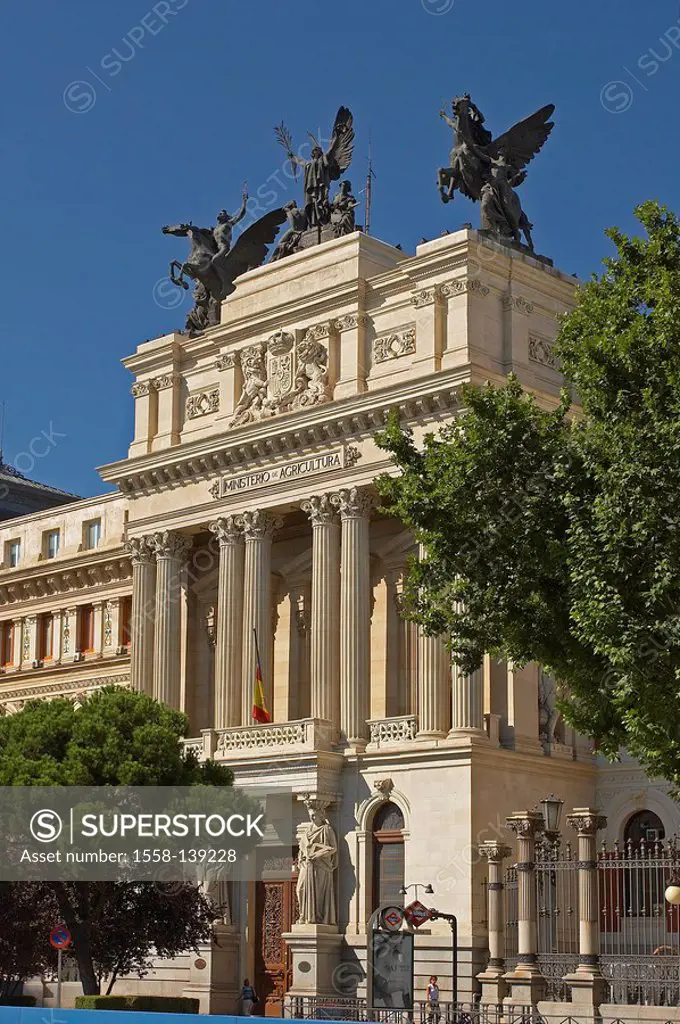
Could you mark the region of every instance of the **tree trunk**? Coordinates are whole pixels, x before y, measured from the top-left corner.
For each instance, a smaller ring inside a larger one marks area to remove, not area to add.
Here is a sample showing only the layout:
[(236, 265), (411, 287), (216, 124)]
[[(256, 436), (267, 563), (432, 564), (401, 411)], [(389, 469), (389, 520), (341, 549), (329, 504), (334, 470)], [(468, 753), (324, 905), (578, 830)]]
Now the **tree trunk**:
[(87, 889), (76, 891), (86, 905), (80, 908), (82, 913), (82, 920), (78, 920), (77, 913), (66, 887), (63, 883), (55, 883), (55, 892), (60, 912), (66, 925), (71, 933), (73, 941), (73, 954), (78, 964), (80, 974), (82, 990), (84, 995), (100, 995), (100, 985), (92, 960), (90, 944), (90, 924), (87, 912)]

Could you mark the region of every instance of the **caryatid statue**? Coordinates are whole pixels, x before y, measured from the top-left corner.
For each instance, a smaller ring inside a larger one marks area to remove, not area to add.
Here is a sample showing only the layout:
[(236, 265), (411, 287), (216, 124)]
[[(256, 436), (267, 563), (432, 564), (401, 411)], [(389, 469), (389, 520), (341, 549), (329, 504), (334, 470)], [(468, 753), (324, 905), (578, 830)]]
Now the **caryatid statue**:
[(301, 836), (297, 864), (297, 895), (299, 907), (298, 923), (335, 925), (337, 921), (335, 891), (335, 874), (338, 864), (338, 850), (336, 836), (319, 801), (306, 797), (305, 802), (311, 822)]
[(485, 118), (467, 93), (452, 100), (452, 118), (443, 109), (439, 115), (454, 131), (454, 145), (450, 155), (450, 166), (438, 170), (438, 186), (441, 199), (446, 203), (452, 200), (457, 189), (468, 198), (481, 204), (482, 228), (499, 238), (521, 244), (523, 234), (528, 248), (533, 252), (532, 226), (514, 189), (526, 179), (525, 167), (541, 149), (554, 127), (550, 119), (555, 109), (553, 104), (546, 105), (495, 139), (484, 126)]

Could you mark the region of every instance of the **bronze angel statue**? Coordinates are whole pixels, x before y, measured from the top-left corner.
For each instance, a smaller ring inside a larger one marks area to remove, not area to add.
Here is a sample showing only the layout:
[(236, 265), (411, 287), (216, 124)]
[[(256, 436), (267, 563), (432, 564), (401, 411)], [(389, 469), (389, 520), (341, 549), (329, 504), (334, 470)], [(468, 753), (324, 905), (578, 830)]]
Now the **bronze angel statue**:
[(311, 158), (307, 160), (295, 154), (291, 134), (282, 122), (275, 130), (276, 137), (281, 145), (286, 149), (288, 157), (294, 167), (301, 167), (304, 172), (304, 209), (306, 229), (325, 227), (330, 224), (332, 208), (329, 195), (331, 183), (338, 180), (350, 165), (353, 153), (355, 134), (353, 126), (353, 115), (348, 108), (341, 106), (337, 112), (329, 147), (325, 152), (313, 133), (309, 133), (312, 144)]
[(439, 114), (454, 131), (454, 145), (450, 155), (450, 166), (438, 170), (438, 188), (443, 202), (452, 201), (456, 190), (481, 205), (482, 227), (502, 239), (509, 239), (521, 245), (522, 233), (529, 249), (533, 251), (532, 226), (523, 210), (515, 189), (526, 179), (525, 167), (541, 149), (555, 125), (550, 119), (555, 109), (553, 104), (546, 105), (495, 139), (485, 126), (485, 118), (468, 94), (452, 99), (452, 118), (443, 109)]
[(195, 305), (187, 318), (185, 328), (192, 336), (220, 322), (220, 304), (234, 290), (236, 278), (250, 269), (260, 266), (266, 258), (269, 245), (274, 241), (280, 226), (286, 220), (286, 211), (282, 209), (272, 210), (244, 230), (232, 246), (232, 229), (246, 216), (248, 193), (244, 185), (241, 208), (231, 216), (225, 209), (218, 213), (216, 227), (201, 228), (190, 222), (161, 228), (163, 233), (189, 238), (192, 250), (184, 263), (174, 260), (170, 263), (170, 280), (179, 287), (188, 289), (187, 277), (197, 282), (194, 292)]

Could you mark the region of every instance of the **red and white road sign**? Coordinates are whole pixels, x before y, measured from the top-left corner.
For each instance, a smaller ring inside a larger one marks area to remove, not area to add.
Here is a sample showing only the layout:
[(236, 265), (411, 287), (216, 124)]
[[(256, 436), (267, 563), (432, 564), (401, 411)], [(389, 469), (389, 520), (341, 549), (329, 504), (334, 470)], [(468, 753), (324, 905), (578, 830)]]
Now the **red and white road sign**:
[(381, 913), (381, 922), (383, 927), (390, 931), (396, 931), (400, 929), (403, 923), (404, 917), (404, 912), (399, 906), (390, 906), (383, 909)]
[(409, 923), (418, 928), (427, 921), (431, 919), (431, 915), (430, 910), (423, 905), (420, 901), (416, 900), (404, 908), (404, 914)]
[(53, 948), (60, 950), (68, 948), (71, 944), (72, 940), (72, 936), (69, 929), (64, 924), (60, 924), (51, 930), (49, 937), (49, 941)]

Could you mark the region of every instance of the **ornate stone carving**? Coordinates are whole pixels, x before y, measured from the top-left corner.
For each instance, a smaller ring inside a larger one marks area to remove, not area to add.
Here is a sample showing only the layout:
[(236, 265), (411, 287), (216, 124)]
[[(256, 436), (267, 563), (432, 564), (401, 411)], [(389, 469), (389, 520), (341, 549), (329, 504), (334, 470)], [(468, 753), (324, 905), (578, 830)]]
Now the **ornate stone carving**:
[(508, 829), (512, 831), (519, 837), (534, 837), (544, 831), (544, 820), (542, 814), (537, 811), (524, 811), (512, 815), (506, 818), (506, 825)]
[(376, 794), (380, 795), (384, 800), (389, 800), (392, 792), (394, 788), (394, 784), (391, 778), (374, 779), (373, 786), (376, 791)]
[(168, 373), (159, 376), (151, 381), (151, 386), (158, 391), (172, 387), (175, 382), (178, 378), (178, 375), (174, 373)]
[(108, 600), (104, 603), (103, 620), (103, 644), (105, 648), (113, 646), (113, 637), (112, 614), (113, 605), (112, 601)]
[(131, 386), (131, 393), (135, 399), (149, 395), (151, 388), (151, 381), (144, 381), (142, 382), (137, 382)]
[(219, 388), (208, 390), (188, 397), (186, 403), (186, 412), (187, 418), (192, 419), (219, 411)]
[(310, 326), (305, 333), (305, 339), (312, 341), (319, 341), (329, 337), (333, 326), (331, 322), (327, 322)]
[(480, 855), (490, 862), (500, 862), (511, 855), (511, 847), (496, 840), (488, 840), (479, 844), (478, 848)]
[(571, 814), (566, 815), (566, 823), (571, 827), (575, 829), (579, 835), (594, 835), (599, 831), (605, 829), (607, 825), (607, 820), (606, 816), (599, 814), (598, 811), (591, 808), (577, 808)]
[(481, 281), (475, 278), (466, 278), (453, 279), (441, 286), (441, 293), (443, 297), (451, 297), (472, 292), (479, 294), (482, 298), (488, 296), (490, 290), (487, 286), (483, 285)]
[(36, 616), (29, 616), (24, 619), (23, 624), (22, 661), (29, 661), (31, 642), (31, 631), (36, 622)]
[(502, 299), (502, 306), (505, 311), (514, 311), (526, 315), (533, 313), (534, 307), (532, 303), (520, 295), (505, 294)]
[(154, 552), (151, 542), (152, 538), (145, 536), (129, 538), (126, 543), (126, 547), (129, 553), (132, 564), (148, 563), (153, 560)]
[(258, 540), (273, 536), (274, 532), (283, 525), (283, 519), (260, 509), (246, 512), (237, 517), (237, 521), (242, 530), (246, 540)]
[(337, 331), (342, 332), (348, 330), (353, 330), (366, 325), (368, 320), (366, 314), (362, 313), (350, 313), (335, 319), (332, 325)]
[(65, 655), (71, 653), (70, 646), (71, 639), (70, 616), (70, 611), (66, 610), (63, 615), (62, 628), (62, 650)]
[(337, 506), (333, 504), (331, 494), (322, 494), (324, 495), (314, 496), (303, 502), (301, 505), (302, 510), (309, 516), (313, 527), (329, 524), (336, 522), (338, 518)]
[(356, 446), (352, 445), (345, 446), (344, 468), (353, 467), (362, 456), (360, 449)]
[(332, 501), (338, 509), (342, 518), (357, 517), (370, 517), (376, 505), (376, 499), (370, 492), (353, 486), (354, 488), (342, 489), (332, 496)]
[(243, 532), (242, 527), (235, 516), (231, 515), (222, 517), (209, 524), (209, 529), (217, 538), (221, 546), (236, 544), (243, 540)]
[(244, 381), (243, 390), (230, 425), (237, 426), (281, 413), (325, 403), (330, 399), (327, 348), (316, 338), (316, 329), (310, 329), (301, 340), (297, 340), (292, 332), (280, 331), (270, 337), (266, 345), (262, 342), (241, 351), (241, 359)]
[(554, 343), (537, 335), (529, 335), (528, 355), (530, 360), (539, 364), (547, 366), (552, 369), (559, 369), (555, 349)]
[(430, 305), (438, 301), (440, 297), (440, 290), (438, 286), (420, 289), (412, 293), (410, 301), (413, 306), (417, 309)]
[(417, 732), (417, 721), (415, 716), (402, 716), (397, 718), (377, 720), (369, 723), (370, 733), (370, 742), (381, 745), (395, 744), (415, 740)]
[(150, 543), (155, 553), (158, 558), (169, 558), (181, 560), (185, 558), (192, 546), (193, 542), (193, 538), (171, 531), (161, 531), (153, 535), (150, 539)]
[(219, 356), (215, 362), (215, 369), (221, 372), (226, 370), (233, 369), (238, 365), (239, 360), (239, 356), (237, 352), (230, 352)]
[(375, 362), (382, 362), (414, 353), (416, 349), (416, 331), (414, 326), (401, 332), (376, 338), (373, 343), (373, 357)]

